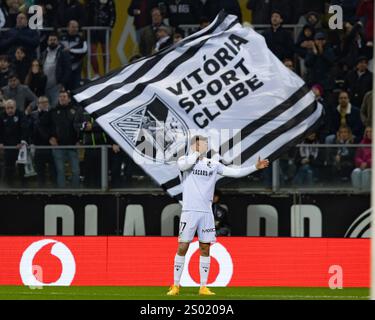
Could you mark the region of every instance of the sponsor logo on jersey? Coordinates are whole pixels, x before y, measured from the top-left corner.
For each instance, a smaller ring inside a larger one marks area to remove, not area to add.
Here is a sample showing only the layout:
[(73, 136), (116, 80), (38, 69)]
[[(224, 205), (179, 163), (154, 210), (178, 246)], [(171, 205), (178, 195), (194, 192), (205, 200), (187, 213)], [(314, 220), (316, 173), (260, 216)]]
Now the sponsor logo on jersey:
[(211, 228), (209, 229), (202, 229), (202, 232), (205, 233), (216, 232), (216, 229), (215, 228)]
[(198, 169), (193, 169), (193, 174), (195, 175), (208, 176), (208, 177), (212, 176), (213, 172), (214, 171), (210, 171)]

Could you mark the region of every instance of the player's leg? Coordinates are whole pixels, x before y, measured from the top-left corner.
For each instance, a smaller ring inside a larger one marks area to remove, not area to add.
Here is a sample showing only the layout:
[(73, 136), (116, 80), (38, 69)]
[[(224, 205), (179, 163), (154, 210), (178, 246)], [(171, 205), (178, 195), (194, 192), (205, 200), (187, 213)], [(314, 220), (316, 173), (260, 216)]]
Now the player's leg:
[(208, 278), (210, 267), (210, 243), (204, 243), (200, 242), (199, 245), (200, 251), (199, 266), (200, 280), (200, 284), (201, 288), (206, 287), (207, 285)]
[(188, 242), (179, 242), (177, 252), (174, 259), (174, 283), (175, 287), (180, 285), (180, 281), (184, 266), (185, 262), (185, 257), (189, 247), (190, 243)]
[(200, 278), (200, 287), (199, 294), (204, 295), (215, 295), (207, 288), (207, 284), (210, 267), (210, 244), (216, 241), (215, 228), (214, 218), (212, 213), (205, 213), (202, 217), (198, 226), (198, 231), (200, 254), (199, 264)]
[(185, 256), (188, 250), (190, 243), (195, 235), (197, 223), (197, 215), (191, 212), (187, 212), (183, 211), (181, 215), (180, 222), (179, 234), (178, 239), (178, 247), (177, 252), (174, 259), (174, 284), (170, 288), (167, 294), (170, 295), (176, 295), (179, 293), (179, 289), (180, 281), (182, 274), (185, 262)]

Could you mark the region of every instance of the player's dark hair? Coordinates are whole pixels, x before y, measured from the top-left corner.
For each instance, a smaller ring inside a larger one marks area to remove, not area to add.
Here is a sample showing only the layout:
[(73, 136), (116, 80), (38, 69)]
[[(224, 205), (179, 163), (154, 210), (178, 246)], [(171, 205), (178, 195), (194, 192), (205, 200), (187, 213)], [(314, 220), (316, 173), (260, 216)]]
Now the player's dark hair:
[(193, 136), (191, 141), (192, 143), (193, 144), (199, 141), (207, 141), (208, 139), (208, 138), (201, 135), (197, 135)]

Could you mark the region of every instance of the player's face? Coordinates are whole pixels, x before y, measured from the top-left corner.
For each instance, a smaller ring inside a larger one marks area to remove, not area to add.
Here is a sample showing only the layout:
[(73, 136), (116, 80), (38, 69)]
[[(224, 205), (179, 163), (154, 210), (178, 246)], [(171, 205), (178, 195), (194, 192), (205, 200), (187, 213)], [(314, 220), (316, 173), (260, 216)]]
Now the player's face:
[(208, 142), (207, 140), (203, 140), (199, 139), (197, 142), (197, 150), (202, 154), (207, 152), (208, 148)]

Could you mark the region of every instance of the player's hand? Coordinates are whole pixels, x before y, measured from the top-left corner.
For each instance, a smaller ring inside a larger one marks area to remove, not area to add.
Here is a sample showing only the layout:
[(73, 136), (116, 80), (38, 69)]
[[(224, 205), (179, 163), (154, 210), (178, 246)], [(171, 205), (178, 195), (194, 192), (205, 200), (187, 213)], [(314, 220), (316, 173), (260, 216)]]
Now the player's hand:
[(268, 167), (269, 165), (269, 160), (267, 159), (261, 160), (261, 159), (259, 156), (258, 159), (256, 166), (257, 170), (264, 169)]

